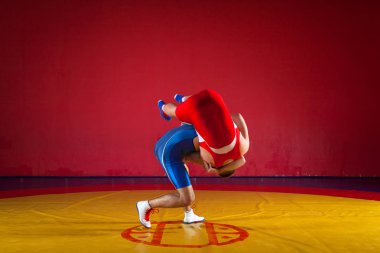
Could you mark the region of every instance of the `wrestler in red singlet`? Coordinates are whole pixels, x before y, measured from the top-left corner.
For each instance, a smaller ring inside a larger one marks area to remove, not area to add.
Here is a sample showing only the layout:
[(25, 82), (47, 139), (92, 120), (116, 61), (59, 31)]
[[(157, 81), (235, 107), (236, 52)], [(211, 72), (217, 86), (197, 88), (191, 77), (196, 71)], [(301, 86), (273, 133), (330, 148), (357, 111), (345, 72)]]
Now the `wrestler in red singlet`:
[(214, 160), (214, 166), (217, 168), (224, 165), (225, 161), (230, 159), (235, 160), (241, 158), (240, 149), (240, 132), (234, 123), (228, 110), (221, 96), (213, 90), (206, 89), (188, 98), (182, 103), (178, 105), (175, 112), (178, 119), (184, 122), (192, 124), (196, 130), (199, 137), (199, 145), (210, 153)]

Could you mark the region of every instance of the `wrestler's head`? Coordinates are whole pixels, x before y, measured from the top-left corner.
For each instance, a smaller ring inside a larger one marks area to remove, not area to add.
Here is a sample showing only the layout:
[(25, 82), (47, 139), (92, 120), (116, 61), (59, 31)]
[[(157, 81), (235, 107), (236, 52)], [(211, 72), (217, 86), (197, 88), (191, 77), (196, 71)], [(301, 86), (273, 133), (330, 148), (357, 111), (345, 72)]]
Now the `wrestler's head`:
[(245, 164), (246, 161), (243, 155), (242, 157), (236, 160), (234, 160), (230, 159), (225, 161), (223, 166), (216, 168), (216, 171), (219, 176), (224, 177), (230, 177), (235, 173), (236, 169), (237, 169)]
[(235, 172), (235, 170), (231, 170), (233, 171), (224, 171), (224, 172), (222, 171), (217, 174), (221, 177), (223, 177), (227, 178), (232, 176)]
[(235, 172), (236, 168), (226, 168), (226, 164), (227, 165), (234, 161), (231, 159), (229, 159), (225, 161), (222, 167), (216, 168), (217, 170), (218, 175), (221, 177), (223, 177), (227, 178), (232, 176)]

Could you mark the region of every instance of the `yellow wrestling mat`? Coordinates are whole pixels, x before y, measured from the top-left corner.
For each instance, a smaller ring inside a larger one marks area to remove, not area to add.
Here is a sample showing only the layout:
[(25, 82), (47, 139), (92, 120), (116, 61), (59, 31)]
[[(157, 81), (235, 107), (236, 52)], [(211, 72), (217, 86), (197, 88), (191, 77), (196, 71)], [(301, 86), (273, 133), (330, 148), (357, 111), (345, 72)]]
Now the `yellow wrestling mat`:
[(169, 191), (116, 191), (112, 192), (87, 192), (64, 194), (56, 194), (0, 199), (0, 253), (21, 252), (92, 252), (179, 252), (183, 253), (200, 252), (330, 252), (380, 252), (380, 201), (300, 194), (233, 191), (196, 191), (197, 201), (195, 211), (198, 215), (205, 216), (208, 222), (188, 225), (182, 224), (183, 213), (181, 209), (162, 209), (151, 217), (153, 224), (152, 229), (145, 229), (139, 223), (134, 202), (163, 194)]

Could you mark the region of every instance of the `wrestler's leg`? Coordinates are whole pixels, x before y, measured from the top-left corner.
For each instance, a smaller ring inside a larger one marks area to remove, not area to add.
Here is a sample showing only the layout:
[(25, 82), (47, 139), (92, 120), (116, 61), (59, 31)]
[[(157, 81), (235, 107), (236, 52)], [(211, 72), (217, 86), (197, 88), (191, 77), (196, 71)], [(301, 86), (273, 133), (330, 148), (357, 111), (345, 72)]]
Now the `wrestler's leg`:
[(167, 208), (184, 207), (185, 213), (184, 223), (192, 223), (197, 222), (204, 221), (204, 217), (197, 216), (192, 210), (191, 205), (195, 199), (195, 195), (193, 189), (191, 185), (181, 188), (177, 188), (177, 192), (173, 193), (166, 194), (156, 198), (146, 201), (141, 201), (137, 202), (137, 209), (139, 217), (141, 224), (150, 229), (151, 225), (149, 218), (150, 213), (153, 208), (157, 208), (162, 207)]
[(190, 205), (195, 201), (195, 196), (194, 191), (191, 185), (182, 188), (178, 188), (176, 193), (170, 193), (148, 201), (149, 206), (152, 208), (167, 207), (165, 208), (178, 207), (184, 207), (185, 215), (183, 222), (189, 224), (196, 222), (201, 222), (205, 220), (205, 218), (200, 216), (196, 215)]
[(170, 117), (176, 117), (175, 110), (176, 112), (177, 105), (173, 103), (165, 103), (167, 104), (163, 105), (162, 109), (165, 114)]
[[(176, 117), (176, 113), (177, 105), (173, 103), (166, 103), (162, 105), (162, 110), (167, 116), (172, 117)], [(183, 96), (180, 103), (184, 102), (191, 96)]]
[(153, 208), (158, 208), (162, 207), (167, 208), (184, 207), (185, 211), (189, 211), (191, 208), (191, 206), (195, 199), (195, 194), (192, 186), (191, 185), (186, 187), (180, 188), (177, 189), (177, 192), (168, 194), (149, 200), (148, 201), (149, 205)]

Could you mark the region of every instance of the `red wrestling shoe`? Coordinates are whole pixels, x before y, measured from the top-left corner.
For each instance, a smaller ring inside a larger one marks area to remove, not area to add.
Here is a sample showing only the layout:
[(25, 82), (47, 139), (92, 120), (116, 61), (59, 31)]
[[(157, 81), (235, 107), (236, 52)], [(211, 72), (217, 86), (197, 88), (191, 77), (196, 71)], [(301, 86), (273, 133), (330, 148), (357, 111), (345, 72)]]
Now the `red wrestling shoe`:
[(140, 222), (143, 226), (147, 228), (151, 228), (150, 215), (151, 214), (156, 211), (158, 210), (156, 209), (151, 208), (148, 202), (149, 201), (140, 201), (136, 203), (136, 207), (137, 209)]

